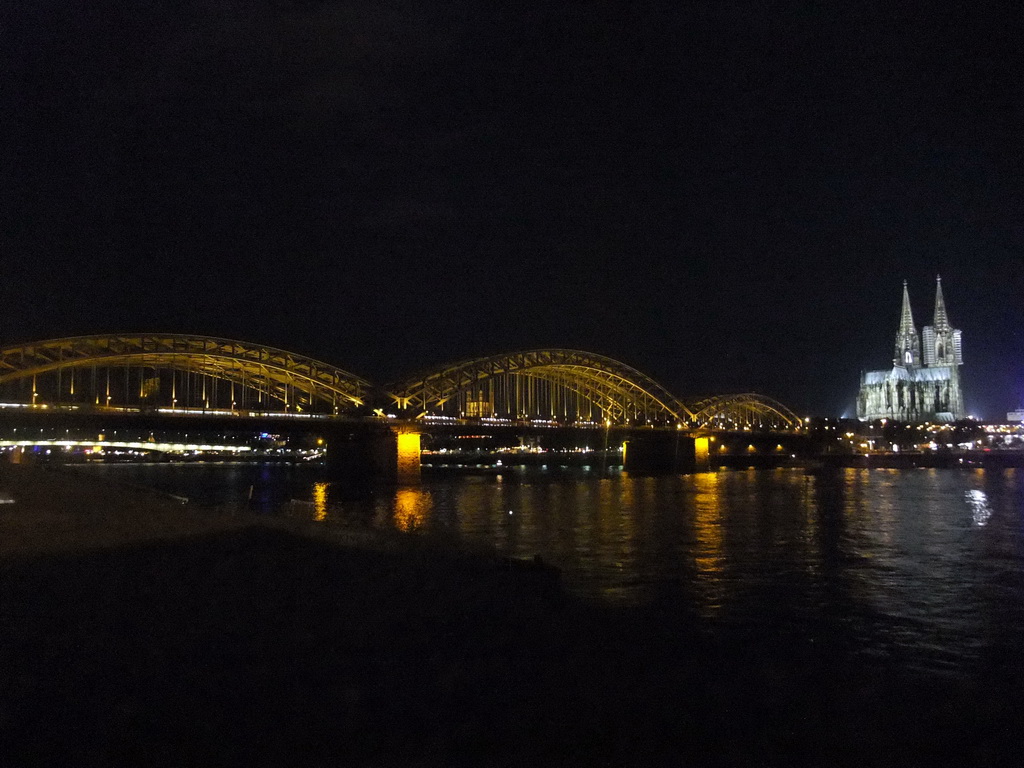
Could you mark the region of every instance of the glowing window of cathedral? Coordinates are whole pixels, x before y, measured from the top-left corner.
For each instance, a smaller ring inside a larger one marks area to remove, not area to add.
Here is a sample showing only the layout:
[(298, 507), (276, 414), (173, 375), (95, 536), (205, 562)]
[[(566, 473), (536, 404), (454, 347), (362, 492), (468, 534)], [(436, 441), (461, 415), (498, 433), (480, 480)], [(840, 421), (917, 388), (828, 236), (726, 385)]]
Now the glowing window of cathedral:
[(908, 350), (906, 351), (905, 352), (905, 362), (908, 364), (912, 363), (912, 353)]

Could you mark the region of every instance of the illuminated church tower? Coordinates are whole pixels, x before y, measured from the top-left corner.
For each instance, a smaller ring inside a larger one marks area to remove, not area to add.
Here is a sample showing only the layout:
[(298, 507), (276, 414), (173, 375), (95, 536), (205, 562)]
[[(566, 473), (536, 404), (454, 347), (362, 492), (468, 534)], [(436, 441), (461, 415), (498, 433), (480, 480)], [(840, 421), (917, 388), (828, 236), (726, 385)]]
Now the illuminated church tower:
[(924, 327), (923, 331), (924, 345), (924, 364), (929, 367), (938, 366), (958, 366), (962, 364), (961, 330), (951, 328), (947, 315), (941, 285), (941, 278), (937, 278), (937, 284), (933, 325)]
[(950, 421), (964, 418), (965, 414), (959, 368), (962, 364), (961, 331), (952, 327), (949, 321), (942, 291), (941, 278), (937, 278), (936, 296), (933, 323), (923, 329), (923, 344), (914, 325), (906, 281), (904, 285), (900, 325), (896, 336), (893, 369), (862, 373), (857, 406), (858, 419), (871, 420), (884, 418), (907, 422)]
[(913, 321), (907, 286), (908, 282), (904, 281), (902, 306), (900, 327), (896, 337), (896, 345), (893, 366), (919, 366), (921, 361), (921, 353), (919, 336)]

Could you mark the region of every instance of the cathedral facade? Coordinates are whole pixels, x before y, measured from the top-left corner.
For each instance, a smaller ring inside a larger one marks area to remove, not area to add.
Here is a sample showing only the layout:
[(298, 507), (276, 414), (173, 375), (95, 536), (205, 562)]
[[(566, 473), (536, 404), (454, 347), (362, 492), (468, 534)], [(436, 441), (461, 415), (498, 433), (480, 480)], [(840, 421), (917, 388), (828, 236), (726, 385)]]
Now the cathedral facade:
[(862, 372), (860, 390), (857, 402), (857, 417), (863, 420), (888, 419), (907, 422), (952, 421), (965, 418), (965, 411), (960, 376), (962, 361), (961, 331), (952, 327), (949, 322), (939, 277), (937, 282), (933, 324), (924, 327), (920, 337), (913, 320), (906, 281), (904, 280), (901, 319), (896, 338), (892, 370)]

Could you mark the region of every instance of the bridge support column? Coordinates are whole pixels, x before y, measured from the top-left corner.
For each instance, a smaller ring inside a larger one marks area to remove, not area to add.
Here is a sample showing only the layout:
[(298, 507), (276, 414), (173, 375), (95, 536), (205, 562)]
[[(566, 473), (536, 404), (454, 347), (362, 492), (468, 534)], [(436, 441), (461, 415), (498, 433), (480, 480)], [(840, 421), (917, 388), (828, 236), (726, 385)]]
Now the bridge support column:
[(714, 438), (698, 436), (694, 438), (694, 466), (692, 471), (697, 472), (706, 472), (710, 470), (710, 460), (711, 442)]
[(392, 482), (405, 485), (418, 483), (420, 479), (420, 431), (405, 425), (373, 424), (340, 426), (327, 436), (327, 467), (331, 477), (339, 480)]
[(629, 473), (643, 475), (660, 475), (689, 473), (708, 470), (709, 451), (708, 438), (667, 433), (640, 434), (627, 440), (623, 447), (623, 468)]
[(421, 477), (421, 432), (410, 426), (402, 425), (395, 427), (396, 437), (396, 481), (402, 485), (419, 484)]

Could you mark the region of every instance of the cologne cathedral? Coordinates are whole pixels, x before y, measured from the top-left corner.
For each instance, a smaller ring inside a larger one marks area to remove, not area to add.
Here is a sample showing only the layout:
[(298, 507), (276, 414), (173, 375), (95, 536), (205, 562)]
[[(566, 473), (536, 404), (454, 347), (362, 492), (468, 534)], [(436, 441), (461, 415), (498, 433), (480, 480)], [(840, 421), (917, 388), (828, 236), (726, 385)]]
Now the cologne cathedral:
[(860, 390), (857, 403), (857, 416), (863, 420), (888, 419), (907, 422), (952, 421), (964, 418), (965, 414), (959, 367), (962, 363), (961, 331), (950, 327), (941, 286), (941, 278), (937, 278), (933, 324), (924, 328), (920, 338), (914, 323), (907, 288), (904, 280), (901, 320), (895, 343), (895, 352), (892, 369), (862, 373)]

